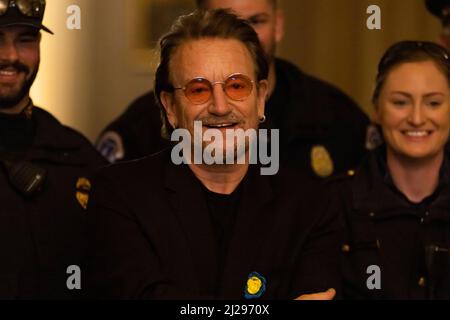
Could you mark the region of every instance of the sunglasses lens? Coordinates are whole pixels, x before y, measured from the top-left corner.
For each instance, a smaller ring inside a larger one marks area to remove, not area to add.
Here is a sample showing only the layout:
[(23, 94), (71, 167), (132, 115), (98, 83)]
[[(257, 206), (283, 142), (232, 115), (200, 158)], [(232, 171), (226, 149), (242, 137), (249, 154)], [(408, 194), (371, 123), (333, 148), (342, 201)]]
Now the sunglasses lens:
[(44, 11), (45, 2), (41, 0), (17, 0), (16, 2), (19, 10), (20, 10), (23, 15), (30, 17), (41, 17)]
[(227, 79), (225, 86), (225, 92), (231, 99), (236, 100), (242, 100), (246, 98), (251, 94), (253, 87), (251, 80), (243, 75), (234, 75)]
[[(234, 75), (228, 78), (225, 82), (224, 89), (226, 94), (230, 99), (239, 101), (243, 100), (248, 97), (251, 93), (253, 88), (253, 84), (251, 80), (247, 77), (239, 74), (240, 75)], [(207, 102), (211, 98), (212, 92), (212, 84), (207, 80), (202, 78), (194, 79), (187, 84), (185, 88), (185, 94), (189, 101), (195, 104), (202, 104)]]
[(211, 95), (211, 84), (205, 79), (195, 79), (191, 81), (186, 85), (185, 93), (186, 97), (193, 103), (196, 104), (200, 104), (204, 103), (208, 101)]

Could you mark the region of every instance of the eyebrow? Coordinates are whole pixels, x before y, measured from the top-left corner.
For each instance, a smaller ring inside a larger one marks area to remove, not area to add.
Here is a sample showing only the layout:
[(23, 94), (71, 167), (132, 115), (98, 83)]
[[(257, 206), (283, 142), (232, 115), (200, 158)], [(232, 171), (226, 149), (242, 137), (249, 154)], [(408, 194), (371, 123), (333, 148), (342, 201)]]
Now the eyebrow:
[(270, 15), (264, 12), (260, 12), (262, 13), (256, 13), (249, 16), (244, 19), (249, 21), (253, 19), (262, 18), (268, 18), (269, 16)]
[[(393, 91), (395, 92), (391, 92), (391, 96), (393, 94), (398, 94), (406, 96), (410, 98), (412, 98), (412, 95), (410, 93), (401, 91)], [(444, 93), (440, 92), (432, 92), (424, 95), (424, 97), (428, 97), (436, 95), (439, 95), (444, 96)]]
[[(38, 33), (30, 32), (25, 32), (18, 34), (16, 37), (17, 39), (23, 37), (29, 37), (33, 38), (37, 40), (39, 37), (39, 31)], [(1, 39), (5, 38), (5, 34), (1, 32), (0, 33), (0, 37)]]
[[(36, 36), (40, 34), (40, 30), (35, 28), (30, 27), (28, 28), (22, 28), (22, 30), (17, 32), (16, 34), (20, 36), (23, 35), (36, 35)], [(9, 31), (0, 30), (0, 35), (4, 35)]]
[(31, 36), (38, 37), (40, 33), (37, 29), (37, 31), (33, 30), (26, 30), (28, 31), (24, 31), (20, 33), (19, 32), (19, 36)]

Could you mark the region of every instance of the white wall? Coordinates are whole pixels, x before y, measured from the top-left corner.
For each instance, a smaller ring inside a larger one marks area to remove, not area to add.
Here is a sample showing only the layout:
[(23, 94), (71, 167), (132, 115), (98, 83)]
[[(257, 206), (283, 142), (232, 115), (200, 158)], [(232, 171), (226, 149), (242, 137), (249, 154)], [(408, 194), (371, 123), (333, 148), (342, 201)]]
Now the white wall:
[[(47, 0), (47, 7), (44, 22), (56, 35), (48, 35), (44, 32), (41, 48), (41, 67), (36, 81), (31, 92), (35, 104), (44, 108), (56, 116), (60, 121), (83, 132), (92, 142), (106, 124), (121, 113), (124, 107), (135, 97), (151, 88), (153, 75), (151, 66), (138, 68), (134, 66), (128, 30), (129, 10), (137, 0)], [(66, 12), (67, 6), (75, 4), (81, 8), (82, 30), (67, 30), (66, 21), (69, 16)]]

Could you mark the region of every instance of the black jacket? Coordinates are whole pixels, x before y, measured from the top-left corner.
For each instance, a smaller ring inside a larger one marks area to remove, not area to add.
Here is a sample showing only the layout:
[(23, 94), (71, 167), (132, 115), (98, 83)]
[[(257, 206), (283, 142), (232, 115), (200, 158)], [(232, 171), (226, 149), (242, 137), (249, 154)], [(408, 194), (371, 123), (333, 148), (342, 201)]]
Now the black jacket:
[[(358, 165), (365, 153), (365, 143), (366, 133), (369, 121), (366, 115), (350, 98), (337, 88), (329, 84), (304, 73), (290, 63), (277, 58), (276, 63), (277, 82), (273, 93), (266, 105), (267, 124), (263, 125), (267, 128), (280, 128), (282, 159), (284, 163), (298, 167), (308, 172), (316, 178), (317, 174), (312, 165), (312, 150), (317, 146), (324, 147), (332, 161), (334, 172), (343, 172)], [(124, 148), (124, 158), (119, 160), (131, 160), (155, 153), (168, 146), (168, 141), (161, 137), (161, 124), (160, 111), (152, 91), (132, 103), (124, 113), (107, 127), (103, 132), (115, 132), (119, 135)], [(112, 155), (120, 142), (99, 138), (98, 149), (107, 157)], [(330, 166), (327, 160), (324, 166)]]
[[(345, 298), (352, 299), (450, 299), (450, 256), (448, 252), (450, 245), (450, 167), (447, 161), (443, 164), (439, 186), (434, 194), (419, 204), (413, 204), (394, 186), (387, 169), (384, 151), (382, 147), (369, 155), (355, 175), (337, 179), (332, 183), (335, 191), (344, 203), (343, 217), (346, 225), (346, 238), (343, 244), (342, 253)], [(381, 273), (381, 290), (368, 290), (367, 281), (374, 272), (366, 270), (370, 266), (379, 266)], [(431, 246), (437, 246), (439, 252), (430, 252)]]
[[(0, 166), (0, 299), (64, 299), (79, 296), (82, 292), (68, 291), (66, 281), (69, 276), (66, 272), (68, 267), (72, 265), (81, 266), (83, 248), (85, 212), (81, 193), (86, 190), (77, 190), (77, 183), (81, 177), (85, 177), (88, 170), (102, 165), (104, 161), (87, 140), (78, 133), (60, 124), (57, 120), (44, 110), (34, 107), (31, 120), (34, 124), (34, 134), (31, 145), (19, 157), (4, 150), (1, 156), (2, 160), (6, 158), (10, 161), (26, 160), (48, 172), (41, 192), (30, 197), (24, 195), (16, 190), (11, 183), (6, 167)], [(86, 183), (82, 183), (78, 186), (86, 187)]]
[[(281, 171), (275, 176), (261, 176), (256, 167), (252, 167), (243, 182), (241, 199), (224, 263), (219, 267), (217, 256), (221, 254), (214, 247), (214, 233), (201, 184), (186, 165), (176, 166), (171, 163), (169, 150), (153, 156), (132, 162), (115, 165), (103, 170), (94, 181), (89, 210), (88, 289), (93, 298), (134, 299), (243, 299), (247, 279), (252, 272), (256, 272), (267, 279), (267, 290), (261, 299), (293, 299), (304, 293), (322, 291), (334, 287), (339, 291), (338, 260), (339, 233), (334, 206), (329, 200), (329, 195), (318, 182), (312, 181), (303, 175)], [(217, 285), (214, 275), (221, 266), (223, 271), (221, 282)]]

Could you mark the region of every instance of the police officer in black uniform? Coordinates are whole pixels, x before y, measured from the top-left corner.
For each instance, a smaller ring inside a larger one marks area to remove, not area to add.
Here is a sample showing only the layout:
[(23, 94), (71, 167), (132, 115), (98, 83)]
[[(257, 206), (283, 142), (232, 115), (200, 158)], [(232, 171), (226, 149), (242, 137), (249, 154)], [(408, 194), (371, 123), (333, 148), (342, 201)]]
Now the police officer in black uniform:
[(450, 48), (450, 0), (426, 0), (425, 3), (428, 11), (440, 19), (442, 24), (442, 32), (439, 39), (440, 44), (448, 49)]
[(450, 61), (446, 50), (434, 43), (406, 41), (395, 44), (386, 52), (379, 65), (376, 87), (373, 100), (376, 111), (376, 117), (386, 143), (371, 153), (357, 171), (349, 171), (346, 177), (335, 178), (332, 183), (344, 204), (344, 219), (346, 227), (346, 240), (342, 247), (345, 298), (355, 299), (450, 299), (450, 166), (448, 155), (444, 150), (450, 131)]
[(0, 0), (0, 262), (0, 299), (65, 299), (79, 296), (78, 286), (83, 245), (83, 230), (90, 183), (86, 176), (88, 169), (102, 165), (104, 160), (83, 136), (58, 122), (51, 114), (33, 105), (29, 95), (29, 90), (38, 72), (40, 57), (41, 29), (52, 34), (42, 23), (45, 7), (45, 0)]
[[(237, 1), (219, 0), (198, 0), (197, 6), (204, 8), (230, 7), (242, 17), (248, 20), (258, 33), (261, 42), (270, 60), (270, 71), (269, 78), (271, 95), (266, 105), (267, 122), (263, 126), (270, 128), (279, 128), (281, 137), (282, 162), (303, 168), (314, 177), (327, 177), (336, 172), (342, 172), (358, 164), (365, 153), (365, 139), (369, 121), (367, 117), (350, 98), (334, 86), (306, 74), (290, 63), (274, 56), (277, 42), (281, 40), (283, 33), (283, 17), (277, 7), (277, 0), (241, 0)], [(124, 113), (104, 130), (97, 143), (97, 148), (109, 161), (128, 160), (154, 153), (168, 145), (167, 140), (161, 138), (161, 127), (160, 112), (152, 91), (134, 101)]]

